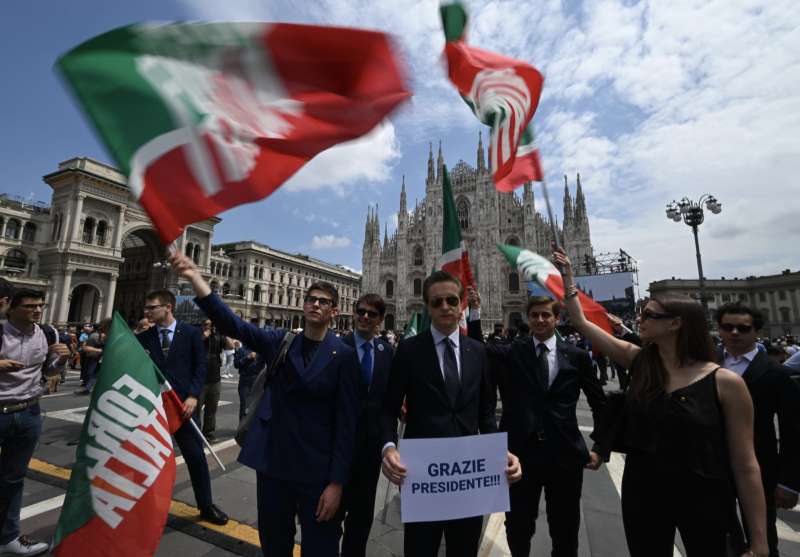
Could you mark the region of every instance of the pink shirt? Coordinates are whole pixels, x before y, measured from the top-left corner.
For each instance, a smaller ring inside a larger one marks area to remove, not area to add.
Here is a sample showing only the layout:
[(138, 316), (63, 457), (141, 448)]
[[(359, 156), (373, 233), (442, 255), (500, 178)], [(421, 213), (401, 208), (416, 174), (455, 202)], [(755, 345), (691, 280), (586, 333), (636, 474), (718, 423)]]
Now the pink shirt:
[(0, 403), (22, 402), (40, 396), (43, 390), (40, 382), (42, 375), (41, 371), (44, 363), (48, 362), (46, 368), (48, 376), (59, 372), (63, 366), (55, 363), (58, 358), (55, 354), (48, 356), (48, 346), (47, 339), (41, 327), (35, 325), (33, 331), (29, 334), (24, 333), (16, 328), (9, 322), (4, 322), (2, 326), (2, 348), (0, 348), (0, 359), (16, 360), (23, 363), (24, 367), (16, 371), (0, 371)]

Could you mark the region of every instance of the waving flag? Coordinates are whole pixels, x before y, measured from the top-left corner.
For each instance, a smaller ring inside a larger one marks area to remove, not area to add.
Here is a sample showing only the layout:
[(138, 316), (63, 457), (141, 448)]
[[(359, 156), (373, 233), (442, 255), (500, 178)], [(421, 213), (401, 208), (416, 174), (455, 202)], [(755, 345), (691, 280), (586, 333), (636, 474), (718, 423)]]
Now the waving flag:
[[(564, 287), (561, 275), (557, 268), (548, 260), (537, 253), (515, 246), (498, 244), (498, 248), (512, 266), (516, 267), (525, 281), (535, 281), (543, 288), (550, 292), (555, 299), (563, 302), (564, 296)], [(584, 315), (590, 321), (608, 332), (613, 334), (606, 309), (583, 292), (577, 291)]]
[(482, 123), (491, 127), (490, 162), (496, 188), (500, 191), (509, 191), (529, 180), (541, 181), (543, 177), (538, 151), (534, 145), (531, 121), (538, 105), (544, 79), (539, 71), (529, 64), (494, 53), (467, 46), (464, 35), (467, 21), (466, 11), (459, 2), (440, 7), (446, 41), (444, 52), (447, 60), (449, 78), (473, 112)]
[[(443, 193), (443, 221), (442, 254), (436, 261), (436, 269), (444, 270), (457, 277), (465, 288), (476, 285), (472, 274), (468, 251), (461, 237), (459, 222), (446, 165), (443, 169), (442, 189)], [(465, 295), (462, 304), (462, 311), (461, 328), (466, 331), (466, 322), (467, 298)]]
[(120, 557), (137, 557), (154, 554), (162, 534), (168, 513), (175, 476), (175, 457), (155, 366), (119, 314), (115, 313), (109, 336), (104, 348), (103, 367), (86, 414), (65, 500), (55, 535), (55, 555), (97, 557), (112, 555)]
[(128, 175), (131, 192), (150, 217), (165, 244), (174, 240), (188, 223), (200, 221), (232, 207), (267, 197), (320, 151), (368, 132), (410, 95), (396, 55), (386, 34), (355, 29), (285, 24), (243, 23), (193, 23), (160, 25), (145, 23), (119, 28), (89, 40), (64, 55), (56, 63), (121, 170)]

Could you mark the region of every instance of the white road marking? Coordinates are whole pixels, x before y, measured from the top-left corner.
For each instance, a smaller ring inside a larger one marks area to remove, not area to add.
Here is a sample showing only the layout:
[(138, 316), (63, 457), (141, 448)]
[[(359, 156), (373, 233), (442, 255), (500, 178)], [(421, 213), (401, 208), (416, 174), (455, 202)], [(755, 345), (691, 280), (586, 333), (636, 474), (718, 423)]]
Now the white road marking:
[[(82, 406), (82, 407), (53, 411), (46, 411), (46, 417), (68, 421), (79, 424), (83, 424), (86, 411), (89, 406)], [(224, 406), (232, 404), (232, 402), (220, 400), (217, 406)]]
[[(220, 451), (232, 446), (236, 445), (236, 439), (228, 439), (226, 440), (212, 445), (213, 450), (216, 452)], [(181, 457), (176, 458), (176, 465), (179, 466), (185, 463), (184, 456), (179, 456)], [(204, 454), (208, 455), (210, 454), (208, 449), (204, 447)]]
[(22, 508), (20, 514), (20, 520), (25, 520), (39, 515), (61, 507), (63, 504), (65, 499), (65, 495), (59, 495)]

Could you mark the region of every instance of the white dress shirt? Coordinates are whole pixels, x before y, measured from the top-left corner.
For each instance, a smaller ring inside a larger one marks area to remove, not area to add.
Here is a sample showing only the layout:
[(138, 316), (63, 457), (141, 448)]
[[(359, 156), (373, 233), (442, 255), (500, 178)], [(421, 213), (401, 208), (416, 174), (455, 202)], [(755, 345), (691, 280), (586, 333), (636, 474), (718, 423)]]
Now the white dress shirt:
[(444, 379), (444, 358), (445, 344), (442, 342), (444, 338), (448, 338), (452, 341), (453, 345), (459, 378), (461, 377), (460, 352), (460, 331), (457, 329), (449, 335), (439, 332), (435, 327), (431, 326), (430, 330), (432, 334), (441, 372)]
[(547, 355), (549, 371), (548, 388), (554, 382), (559, 370), (558, 365), (558, 361), (556, 353), (556, 336), (554, 335), (542, 342), (534, 337), (533, 336), (535, 353), (538, 360), (539, 348), (539, 344), (544, 344), (548, 349)]
[(738, 357), (731, 355), (725, 348), (724, 353), (723, 367), (735, 372), (740, 376), (744, 374), (746, 370), (759, 351), (757, 346), (750, 351)]
[(173, 319), (172, 323), (168, 327), (163, 327), (157, 324), (157, 331), (158, 335), (159, 345), (162, 343), (163, 335), (162, 331), (165, 330), (169, 331), (168, 335), (170, 346), (174, 339), (174, 334), (176, 329), (177, 321)]

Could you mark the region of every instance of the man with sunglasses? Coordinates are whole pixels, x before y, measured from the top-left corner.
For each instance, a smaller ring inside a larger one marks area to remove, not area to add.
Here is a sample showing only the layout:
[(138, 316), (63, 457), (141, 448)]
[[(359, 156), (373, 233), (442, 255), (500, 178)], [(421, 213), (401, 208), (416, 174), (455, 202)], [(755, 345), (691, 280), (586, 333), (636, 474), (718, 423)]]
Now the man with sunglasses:
[(8, 321), (1, 326), (0, 371), (0, 465), (0, 556), (40, 555), (50, 549), (47, 543), (35, 541), (20, 533), (20, 517), (25, 474), (41, 433), (42, 422), (39, 399), (44, 390), (40, 382), (42, 375), (58, 377), (69, 356), (68, 346), (58, 343), (50, 344), (40, 322), (45, 305), (43, 292), (27, 289), (11, 290), (9, 283), (0, 286), (0, 312), (8, 306)]
[[(384, 445), (382, 449), (384, 474), (393, 483), (401, 486), (407, 472), (397, 447), (397, 419), (405, 398), (408, 406), (405, 434), (406, 438), (456, 437), (497, 432), (495, 418), (496, 396), (490, 387), (488, 362), (483, 344), (460, 333), (459, 326), (464, 288), (458, 279), (446, 271), (435, 271), (423, 282), (423, 296), (431, 321), (431, 329), (401, 342), (392, 363), (382, 419)], [(408, 557), (437, 557), (443, 534), (445, 538), (447, 557), (472, 557), (478, 553), (483, 517), (477, 516), (455, 520), (406, 523), (404, 530), (404, 554)], [(521, 478), (519, 460), (509, 452), (506, 474), (510, 484)]]
[(354, 332), (342, 341), (355, 349), (361, 374), (358, 426), (356, 432), (355, 450), (350, 480), (344, 491), (343, 510), (346, 514), (341, 551), (341, 557), (365, 557), (369, 533), (372, 525), (377, 485), (380, 471), (380, 455), (382, 444), (380, 419), (393, 353), (392, 345), (377, 335), (386, 311), (385, 301), (378, 294), (367, 294), (360, 296), (353, 309)]
[[(764, 323), (763, 316), (759, 311), (737, 303), (722, 305), (716, 312), (716, 319), (723, 345), (719, 361), (722, 366), (741, 375), (751, 394), (754, 410), (754, 445), (761, 472), (767, 506), (767, 537), (770, 549), (770, 557), (779, 556), (776, 522), (776, 508), (793, 508), (797, 503), (800, 490), (800, 388), (797, 376), (793, 379), (790, 370), (772, 361), (766, 353), (757, 348), (758, 334)], [(774, 422), (777, 415), (781, 442), (776, 439)]]
[(222, 334), (240, 341), (276, 367), (256, 410), (238, 460), (257, 472), (258, 523), (262, 552), (265, 557), (287, 557), (293, 555), (295, 516), (300, 520), (303, 554), (318, 557), (338, 557), (341, 532), (338, 510), (341, 502), (343, 487), (349, 479), (357, 421), (359, 375), (355, 351), (340, 340), (328, 327), (338, 314), (339, 293), (332, 284), (320, 281), (312, 283), (306, 291), (303, 308), (305, 322), (303, 332), (294, 337), (284, 358), (275, 363), (286, 331), (262, 329), (237, 317), (211, 289), (189, 257), (177, 252), (169, 258), (177, 274), (190, 282), (197, 296), (195, 301)]

